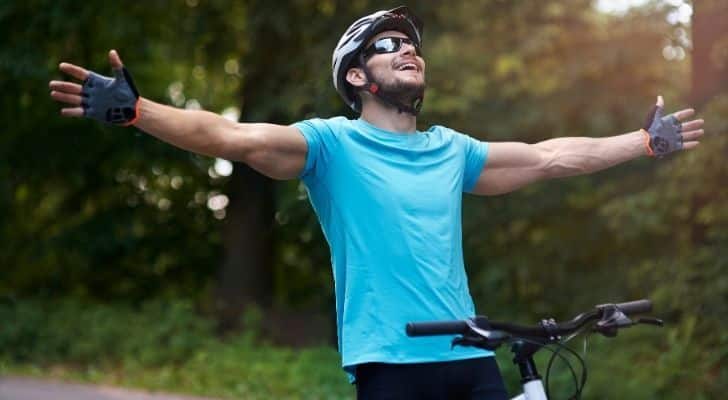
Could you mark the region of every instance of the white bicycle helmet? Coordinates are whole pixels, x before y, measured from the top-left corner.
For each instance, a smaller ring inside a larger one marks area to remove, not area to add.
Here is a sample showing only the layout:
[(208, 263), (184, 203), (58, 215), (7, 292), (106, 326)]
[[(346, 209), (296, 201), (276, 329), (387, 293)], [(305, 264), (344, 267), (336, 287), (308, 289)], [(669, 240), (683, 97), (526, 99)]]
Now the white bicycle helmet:
[[(334, 86), (347, 105), (357, 112), (361, 112), (361, 106), (360, 101), (353, 88), (346, 79), (346, 73), (358, 56), (360, 52), (368, 41), (377, 34), (389, 30), (395, 30), (406, 34), (417, 46), (421, 46), (421, 37), (423, 29), (423, 24), (405, 5), (389, 10), (382, 10), (361, 18), (352, 24), (345, 32), (339, 41), (333, 53), (332, 59), (333, 79)], [(419, 104), (416, 109), (419, 110)]]

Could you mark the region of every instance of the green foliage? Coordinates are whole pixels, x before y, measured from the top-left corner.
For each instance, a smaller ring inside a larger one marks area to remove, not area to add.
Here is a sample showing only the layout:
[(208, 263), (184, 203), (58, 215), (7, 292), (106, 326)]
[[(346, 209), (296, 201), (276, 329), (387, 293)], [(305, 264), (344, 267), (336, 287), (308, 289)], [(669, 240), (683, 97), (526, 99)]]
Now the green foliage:
[[(728, 200), (728, 167), (725, 163), (725, 155), (728, 150), (728, 96), (716, 98), (706, 106), (704, 113), (707, 136), (698, 150), (675, 158), (657, 171), (652, 184), (641, 190), (605, 205), (601, 214), (609, 218), (611, 230), (626, 232), (617, 244), (617, 251), (629, 251), (637, 261), (628, 276), (633, 287), (650, 292), (658, 307), (676, 327), (671, 334), (675, 339), (669, 348), (677, 352), (663, 361), (698, 366), (695, 373), (681, 373), (675, 378), (682, 383), (676, 387), (700, 388), (714, 397), (728, 389), (724, 373), (719, 367), (728, 360), (728, 339), (725, 334), (726, 323), (720, 316), (728, 314), (728, 279), (725, 273), (728, 269), (728, 214), (725, 205)], [(710, 349), (701, 352), (698, 348)]]
[[(9, 322), (0, 329), (0, 373), (19, 373), (91, 382), (229, 398), (260, 399), (272, 398), (303, 399), (353, 398), (353, 390), (344, 377), (338, 354), (330, 348), (291, 349), (271, 346), (248, 334), (230, 336), (222, 340), (212, 333), (210, 320), (197, 316), (187, 302), (150, 302), (139, 308), (117, 305), (96, 305), (67, 300), (54, 303), (24, 301), (0, 306), (0, 319)], [(681, 326), (668, 326), (667, 332), (657, 328), (634, 328), (622, 332), (615, 339), (590, 336), (585, 347), (580, 337), (570, 345), (585, 358), (589, 372), (585, 398), (646, 399), (714, 398), (724, 389), (725, 373), (713, 367), (726, 353), (704, 354), (694, 349), (701, 337), (697, 330), (698, 318), (689, 318)], [(557, 360), (551, 372), (551, 393), (557, 398), (565, 398), (575, 390), (566, 365)], [(519, 375), (506, 348), (498, 351), (498, 359), (511, 394), (520, 390)], [(545, 376), (549, 353), (544, 351), (536, 359), (541, 372)], [(569, 357), (576, 370), (580, 374), (576, 360)], [(248, 319), (259, 319), (252, 314)]]
[[(115, 46), (131, 69), (144, 96), (167, 103), (180, 100), (168, 90), (177, 79), (184, 88), (185, 78), (197, 65), (178, 61), (188, 55), (187, 48), (177, 41), (181, 35), (196, 36), (195, 23), (202, 17), (189, 7), (168, 7), (167, 2), (153, 1), (121, 8), (95, 3), (31, 1), (27, 2), (4, 2), (0, 7), (0, 33), (9, 40), (0, 53), (0, 85), (3, 89), (0, 115), (13, 126), (0, 135), (0, 256), (0, 293), (12, 296), (30, 294), (51, 297), (67, 295), (90, 299), (120, 299), (139, 301), (161, 295), (183, 295), (201, 298), (219, 259), (219, 222), (206, 207), (207, 198), (220, 190), (224, 180), (208, 177), (209, 159), (180, 151), (139, 132), (58, 117), (59, 106), (48, 98), (47, 81), (62, 78), (56, 67), (60, 61), (69, 61), (105, 73), (109, 70), (106, 52)], [(236, 104), (230, 99), (234, 89), (221, 89), (217, 81), (225, 76), (213, 75), (202, 88), (186, 94), (214, 99), (205, 104), (214, 109)], [(223, 5), (211, 5), (206, 11), (205, 21), (233, 17)], [(172, 21), (182, 21), (179, 30), (170, 29)], [(208, 46), (205, 54), (215, 55), (215, 46)], [(193, 61), (202, 63), (205, 58), (195, 57)]]
[(126, 306), (92, 305), (69, 299), (50, 303), (26, 301), (0, 305), (0, 318), (7, 322), (0, 331), (0, 346), (3, 350), (3, 358), (19, 362), (90, 364), (104, 364), (124, 360), (137, 362), (146, 366), (154, 366), (179, 363), (189, 358), (213, 336), (212, 323), (195, 315), (189, 302), (147, 302), (137, 309)]
[(249, 335), (232, 336), (222, 340), (215, 336), (211, 328), (213, 321), (197, 316), (188, 303), (179, 301), (149, 302), (138, 308), (82, 303), (72, 300), (50, 303), (24, 301), (0, 306), (0, 319), (6, 322), (0, 329), (0, 373), (18, 372), (44, 376), (47, 370), (61, 378), (202, 395), (250, 399), (284, 398), (289, 399), (319, 399), (351, 397), (352, 389), (344, 377), (337, 352), (330, 348), (315, 348), (300, 350), (278, 348), (256, 341)]

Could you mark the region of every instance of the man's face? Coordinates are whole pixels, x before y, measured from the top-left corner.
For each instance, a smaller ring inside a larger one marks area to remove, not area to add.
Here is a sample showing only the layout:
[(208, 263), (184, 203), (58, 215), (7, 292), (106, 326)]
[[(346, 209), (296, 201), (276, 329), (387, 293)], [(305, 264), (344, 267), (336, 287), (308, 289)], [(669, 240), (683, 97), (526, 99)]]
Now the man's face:
[[(406, 102), (411, 99), (423, 96), (425, 85), (425, 62), (423, 58), (417, 55), (414, 47), (403, 42), (399, 50), (391, 53), (373, 54), (365, 61), (374, 80), (380, 85), (383, 90), (396, 95)], [(396, 31), (386, 31), (378, 34), (370, 40), (364, 48), (368, 48), (373, 43), (380, 38), (391, 37), (407, 38), (406, 34)]]

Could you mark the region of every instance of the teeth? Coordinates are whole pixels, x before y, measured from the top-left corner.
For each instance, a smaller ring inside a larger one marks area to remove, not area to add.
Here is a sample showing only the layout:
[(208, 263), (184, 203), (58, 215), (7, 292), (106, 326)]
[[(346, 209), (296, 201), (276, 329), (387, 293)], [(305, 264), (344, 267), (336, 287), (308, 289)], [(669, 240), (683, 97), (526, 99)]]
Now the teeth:
[(416, 65), (409, 63), (410, 64), (405, 64), (399, 67), (398, 70), (402, 71), (403, 70), (410, 69), (415, 70), (417, 69)]

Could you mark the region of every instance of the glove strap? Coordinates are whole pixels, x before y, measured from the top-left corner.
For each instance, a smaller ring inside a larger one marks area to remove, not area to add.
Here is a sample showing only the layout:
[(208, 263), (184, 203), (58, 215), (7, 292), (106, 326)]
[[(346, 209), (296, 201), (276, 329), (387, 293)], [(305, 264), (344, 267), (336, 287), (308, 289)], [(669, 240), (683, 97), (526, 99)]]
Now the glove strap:
[(122, 126), (126, 127), (134, 124), (139, 120), (141, 115), (140, 110), (141, 97), (137, 97), (134, 107), (134, 117), (129, 121), (125, 123), (119, 124)]
[(644, 141), (644, 145), (646, 149), (646, 154), (651, 157), (655, 157), (655, 154), (650, 145), (651, 137), (649, 133), (644, 129), (640, 129), (640, 132), (644, 134), (645, 139)]

